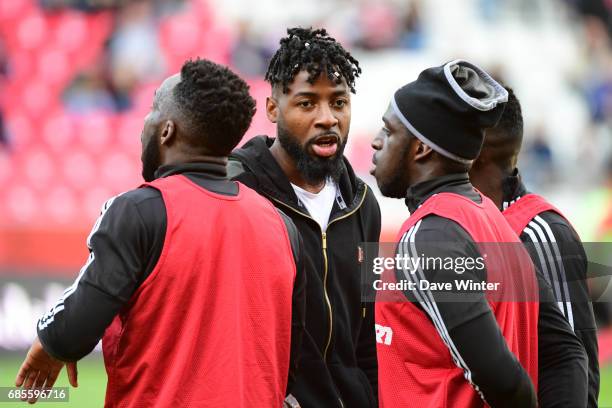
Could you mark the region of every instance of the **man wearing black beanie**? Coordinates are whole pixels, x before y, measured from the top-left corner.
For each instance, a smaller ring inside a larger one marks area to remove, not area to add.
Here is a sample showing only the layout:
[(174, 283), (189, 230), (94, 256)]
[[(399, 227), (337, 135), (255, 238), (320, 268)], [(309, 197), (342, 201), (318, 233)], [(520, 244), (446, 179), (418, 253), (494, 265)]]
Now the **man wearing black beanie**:
[[(405, 198), (411, 215), (401, 228), (397, 240), (396, 258), (423, 259), (422, 264), (397, 266), (390, 280), (408, 282), (410, 288), (399, 292), (404, 301), (391, 302), (379, 292), (376, 305), (376, 328), (388, 334), (377, 345), (379, 368), (379, 400), (382, 407), (416, 406), (421, 407), (479, 407), (487, 404), (492, 407), (535, 407), (537, 403), (533, 383), (537, 383), (537, 327), (538, 305), (536, 301), (514, 301), (506, 296), (495, 300), (489, 288), (473, 291), (454, 302), (443, 301), (441, 289), (450, 285), (456, 295), (459, 283), (503, 281), (511, 275), (514, 284), (530, 296), (536, 287), (532, 264), (516, 236), (492, 202), (473, 188), (467, 174), (483, 143), (484, 130), (495, 125), (501, 116), (508, 95), (505, 89), (480, 68), (465, 61), (457, 60), (422, 72), (417, 79), (396, 91), (383, 118), (384, 126), (371, 144), (375, 151), (372, 172), (383, 195), (396, 198)], [(473, 268), (462, 268), (427, 262), (437, 258), (455, 260), (477, 260)], [(507, 243), (512, 247), (501, 252), (490, 249), (485, 253), (481, 243)], [(430, 290), (436, 284), (437, 292)]]

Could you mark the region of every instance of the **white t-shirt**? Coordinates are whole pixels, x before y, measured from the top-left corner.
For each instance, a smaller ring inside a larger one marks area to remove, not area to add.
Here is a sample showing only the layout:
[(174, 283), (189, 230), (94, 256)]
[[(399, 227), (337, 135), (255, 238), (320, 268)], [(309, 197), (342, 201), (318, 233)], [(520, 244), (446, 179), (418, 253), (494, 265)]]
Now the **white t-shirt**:
[(312, 193), (307, 191), (292, 183), (291, 184), (298, 198), (304, 205), (312, 218), (318, 222), (321, 227), (322, 231), (326, 231), (331, 211), (333, 207), (337, 192), (337, 185), (333, 180), (327, 179), (325, 185), (321, 191), (317, 193)]

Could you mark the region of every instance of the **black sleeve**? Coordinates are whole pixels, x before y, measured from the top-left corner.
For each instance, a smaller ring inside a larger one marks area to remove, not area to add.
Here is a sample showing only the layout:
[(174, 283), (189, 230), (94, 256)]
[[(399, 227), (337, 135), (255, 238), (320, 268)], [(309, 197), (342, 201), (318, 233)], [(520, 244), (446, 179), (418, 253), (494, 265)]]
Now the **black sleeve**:
[(494, 408), (537, 407), (535, 390), (529, 377), (517, 359), (510, 351), (492, 313), (487, 313), (473, 319), (450, 330), (449, 335), (463, 361), (471, 374), (472, 381), (479, 389), (482, 395), (490, 407)]
[(375, 337), (375, 311), (373, 302), (367, 302), (362, 309), (362, 314), (363, 318), (360, 330), (358, 343), (356, 351), (357, 363), (359, 367), (365, 374), (372, 388), (374, 395), (377, 401), (378, 389), (378, 370)]
[(306, 275), (304, 269), (303, 253), (304, 253), (302, 238), (293, 221), (279, 209), (277, 209), (286, 225), (291, 245), (296, 267), (296, 274), (293, 291), (292, 300), (292, 318), (290, 359), (289, 374), (286, 394), (290, 394), (295, 381), (297, 371), (299, 366), (299, 362), (302, 339), (305, 326), (306, 300)]
[(539, 406), (543, 408), (581, 407), (587, 406), (588, 390), (587, 358), (583, 346), (572, 330), (553, 297), (552, 288), (538, 272), (538, 281), (540, 296), (538, 327), (538, 365), (539, 369), (538, 380), (538, 394)]
[[(361, 323), (358, 342), (356, 350), (356, 356), (358, 367), (364, 372), (370, 383), (376, 401), (378, 397), (378, 371), (375, 330), (375, 302), (362, 302), (362, 315), (363, 319)], [(381, 215), (379, 205), (370, 189), (369, 189), (366, 203), (368, 211), (360, 211), (360, 221), (365, 234), (365, 242), (378, 242), (380, 237), (381, 223)], [(372, 285), (367, 285), (368, 290), (372, 288)], [(370, 265), (368, 270), (372, 270)]]
[(528, 375), (508, 347), (488, 303), (484, 292), (456, 293), (463, 298), (459, 301), (450, 301), (448, 291), (442, 295), (447, 299), (441, 299), (430, 291), (418, 289), (421, 281), (426, 280), (432, 283), (452, 283), (463, 280), (480, 282), (486, 279), (486, 268), (476, 266), (459, 270), (441, 266), (435, 262), (427, 263), (427, 259), (483, 259), (475, 243), (463, 228), (453, 221), (436, 216), (427, 216), (404, 234), (398, 245), (398, 255), (402, 258), (422, 259), (422, 267), (397, 270), (398, 278), (416, 282), (416, 290), (405, 292), (407, 297), (418, 304), (432, 321), (448, 348), (455, 362), (484, 400), (492, 407), (535, 407), (537, 403), (535, 390)]
[[(143, 188), (120, 195), (107, 201), (87, 240), (89, 256), (73, 285), (68, 288), (53, 308), (38, 321), (37, 328), (38, 336), (45, 350), (50, 354), (63, 361), (76, 361), (91, 352), (103, 335), (104, 331), (156, 264), (163, 245), (166, 222), (165, 208), (159, 192), (151, 188)], [(143, 205), (148, 211), (145, 218), (142, 213)]]
[(564, 218), (553, 212), (544, 212), (534, 218), (524, 230), (520, 239), (525, 243), (535, 265), (552, 288), (554, 296), (563, 314), (583, 346), (588, 360), (588, 407), (596, 407), (599, 393), (599, 379), (598, 348), (595, 322), (587, 282), (587, 258), (581, 242), (577, 234)]

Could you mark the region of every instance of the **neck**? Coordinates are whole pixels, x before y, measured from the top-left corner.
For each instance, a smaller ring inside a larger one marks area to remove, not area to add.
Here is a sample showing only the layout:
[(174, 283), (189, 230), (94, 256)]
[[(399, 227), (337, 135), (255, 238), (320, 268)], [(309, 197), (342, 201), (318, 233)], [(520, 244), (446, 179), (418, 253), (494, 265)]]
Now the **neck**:
[(470, 173), (470, 179), (473, 185), (482, 193), (493, 201), (498, 208), (501, 208), (503, 200), (503, 187), (502, 189), (503, 180), (513, 172), (505, 170), (494, 164), (489, 164), (485, 166), (478, 168), (478, 172)]
[(425, 166), (427, 167), (422, 167), (418, 169), (420, 171), (415, 171), (412, 179), (411, 180), (410, 187), (420, 183), (425, 182), (447, 175), (449, 175), (436, 166)]
[(170, 155), (169, 153), (162, 164), (163, 165), (176, 165), (190, 163), (207, 163), (223, 165), (223, 166), (227, 165), (228, 160), (228, 156), (216, 156), (204, 154), (184, 154), (178, 153)]
[(297, 168), (295, 161), (287, 153), (281, 145), (277, 137), (270, 148), (270, 152), (277, 162), (290, 182), (311, 193), (317, 193), (321, 191), (325, 185), (325, 180), (315, 184), (307, 182)]

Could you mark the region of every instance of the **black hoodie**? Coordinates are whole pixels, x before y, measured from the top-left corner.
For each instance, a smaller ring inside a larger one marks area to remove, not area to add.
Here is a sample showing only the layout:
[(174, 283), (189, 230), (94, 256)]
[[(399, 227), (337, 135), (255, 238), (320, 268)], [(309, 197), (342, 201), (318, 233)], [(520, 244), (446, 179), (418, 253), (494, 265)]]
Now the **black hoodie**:
[(318, 224), (299, 201), (288, 179), (268, 149), (275, 139), (260, 135), (232, 153), (228, 167), (228, 175), (252, 188), (267, 198), (292, 219), (302, 236), (304, 245), (304, 268), (307, 278), (307, 292), (306, 327), (295, 385), (290, 390), (303, 408), (316, 407), (377, 407), (377, 367), (373, 303), (363, 303), (361, 299), (361, 279), (358, 247), (364, 242), (378, 242), (380, 233), (380, 209), (371, 189), (355, 175), (347, 160), (343, 159), (344, 169), (338, 183), (341, 194), (336, 200), (331, 213), (327, 230), (323, 232)]

